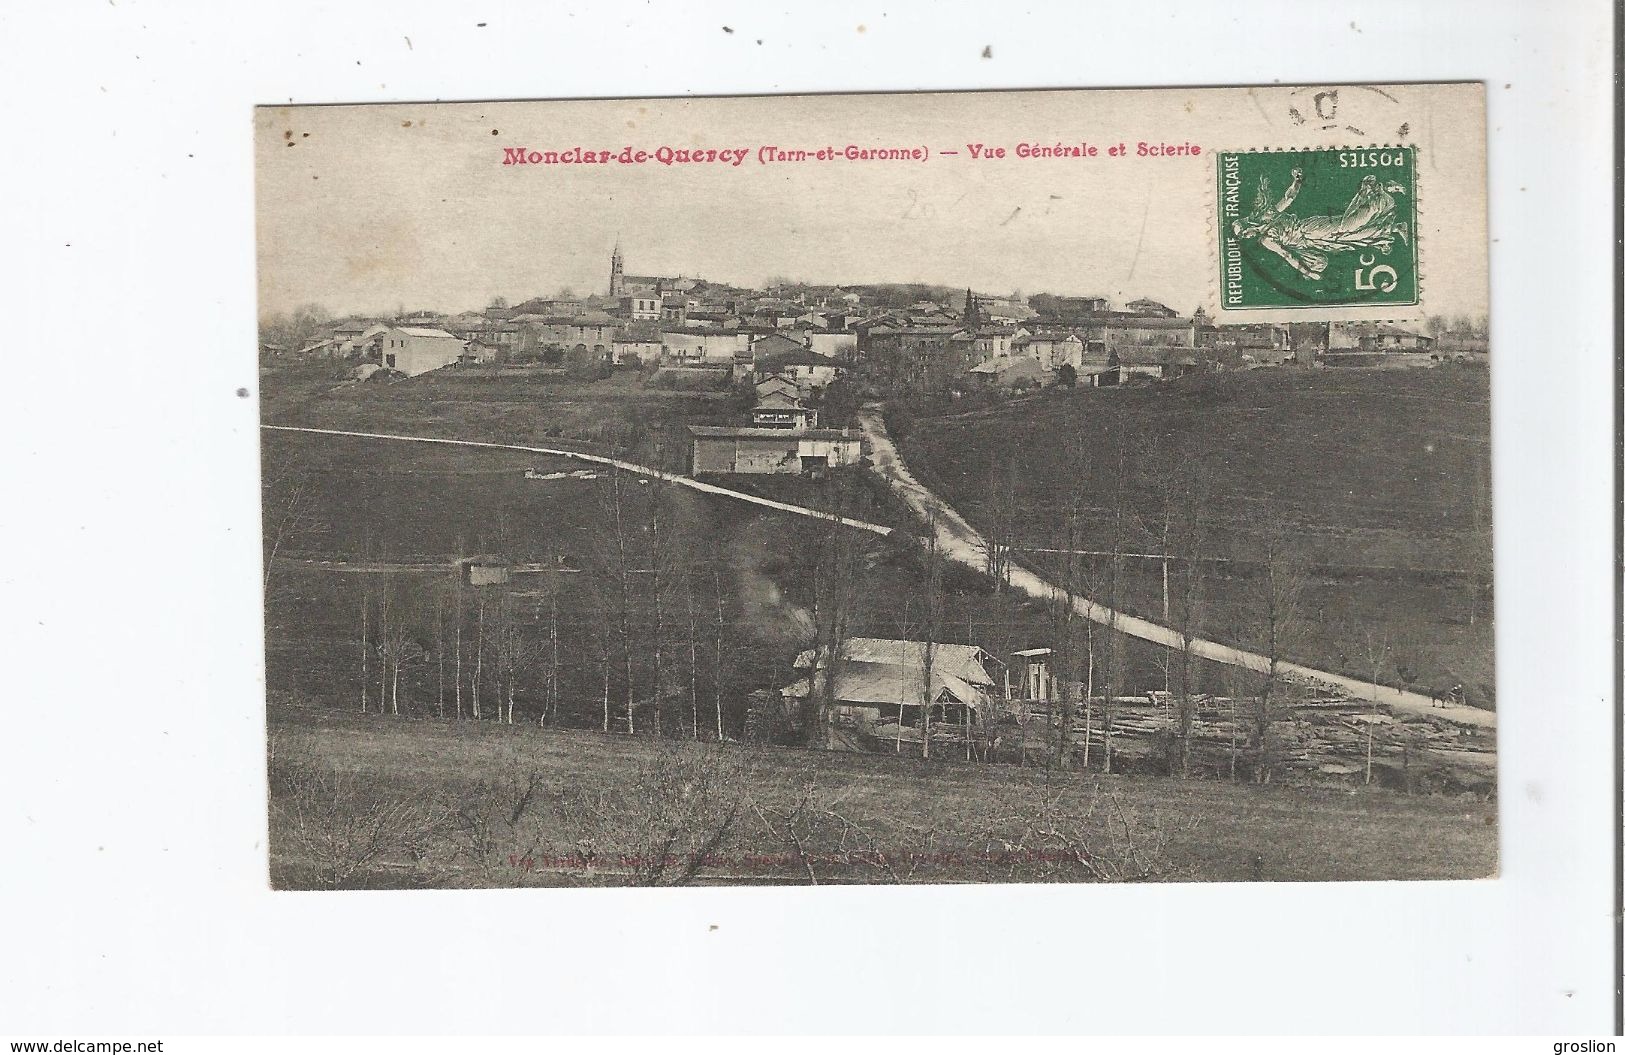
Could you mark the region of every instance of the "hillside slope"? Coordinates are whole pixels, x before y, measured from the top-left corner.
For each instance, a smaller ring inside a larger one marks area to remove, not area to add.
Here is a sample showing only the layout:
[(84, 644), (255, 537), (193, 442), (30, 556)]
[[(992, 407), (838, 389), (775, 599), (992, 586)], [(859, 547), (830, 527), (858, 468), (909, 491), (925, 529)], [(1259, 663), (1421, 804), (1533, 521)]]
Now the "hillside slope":
[[(1203, 618), (1208, 636), (1250, 646), (1248, 588), (1267, 544), (1283, 538), (1315, 569), (1306, 596), (1306, 638), (1291, 658), (1371, 678), (1370, 644), (1386, 644), (1381, 680), (1427, 687), (1463, 682), (1473, 704), (1493, 704), (1493, 627), (1489, 583), (1489, 412), (1487, 375), (1477, 369), (1445, 368), (1410, 372), (1262, 370), (1117, 389), (1055, 390), (982, 410), (904, 418), (900, 449), (915, 474), (982, 529), (1005, 516), (1023, 562), (1053, 568), (1065, 536), (1065, 509), (1076, 499), (1073, 549), (1110, 549), (1114, 523), (1121, 523), (1119, 550), (1161, 553), (1162, 487), (1171, 466), (1193, 467), (1205, 493), (1200, 502), (1208, 556)], [(1134, 557), (1128, 563), (1125, 608), (1150, 618), (1161, 614), (1161, 562)], [(1084, 556), (1084, 576), (1099, 572), (1100, 558)]]

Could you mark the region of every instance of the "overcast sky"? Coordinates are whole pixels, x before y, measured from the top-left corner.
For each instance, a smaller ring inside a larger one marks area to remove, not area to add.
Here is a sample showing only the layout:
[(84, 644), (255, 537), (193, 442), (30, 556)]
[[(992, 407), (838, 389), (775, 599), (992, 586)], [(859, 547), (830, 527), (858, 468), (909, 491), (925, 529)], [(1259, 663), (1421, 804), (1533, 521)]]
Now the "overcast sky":
[[(629, 274), (696, 276), (754, 287), (773, 275), (820, 283), (929, 282), (993, 293), (1020, 291), (1158, 299), (1186, 314), (1209, 301), (1213, 254), (1209, 220), (1218, 150), (1399, 141), (1418, 145), (1424, 300), (1434, 314), (1487, 311), (1483, 96), (1478, 85), (1341, 88), (1334, 109), (1308, 89), (1284, 88), (456, 104), (263, 108), (256, 119), (261, 308), (268, 313), (315, 301), (336, 313), (482, 308), (496, 294), (516, 301), (567, 287), (579, 295), (607, 292), (610, 249), (619, 237)], [(749, 150), (744, 164), (503, 166), (504, 149), (653, 149), (661, 147)], [(811, 149), (850, 145), (931, 148), (931, 160), (760, 165), (755, 153), (762, 144)], [(1017, 143), (1085, 143), (1101, 148), (1095, 159), (1024, 160), (1013, 156)], [(1199, 144), (1200, 156), (1135, 157), (1140, 141)], [(968, 143), (1005, 147), (1003, 160), (974, 160)], [(1126, 142), (1129, 157), (1107, 157), (1107, 147)]]

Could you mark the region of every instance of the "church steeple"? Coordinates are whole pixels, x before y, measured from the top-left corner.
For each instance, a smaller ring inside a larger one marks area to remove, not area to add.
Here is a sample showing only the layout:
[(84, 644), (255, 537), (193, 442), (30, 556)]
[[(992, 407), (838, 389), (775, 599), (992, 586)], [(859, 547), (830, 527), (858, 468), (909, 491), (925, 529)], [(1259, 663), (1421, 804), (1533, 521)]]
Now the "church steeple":
[(625, 291), (622, 256), (617, 238), (612, 253), (609, 289), (609, 297), (614, 298), (622, 296)]

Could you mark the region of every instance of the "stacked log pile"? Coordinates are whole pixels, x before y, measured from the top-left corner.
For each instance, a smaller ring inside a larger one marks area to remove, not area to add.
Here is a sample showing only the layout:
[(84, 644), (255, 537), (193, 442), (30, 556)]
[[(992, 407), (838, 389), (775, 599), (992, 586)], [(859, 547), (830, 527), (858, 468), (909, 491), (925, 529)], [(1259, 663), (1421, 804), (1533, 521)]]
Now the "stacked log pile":
[[(1427, 716), (1397, 715), (1387, 708), (1362, 701), (1321, 696), (1275, 701), (1266, 743), (1274, 779), (1329, 780), (1359, 784), (1368, 782), (1413, 791), (1493, 791), (1496, 755), (1493, 734)], [(1158, 692), (1147, 695), (1116, 697), (1111, 701), (1113, 763), (1120, 768), (1162, 772), (1177, 729), (1177, 703), (1167, 694)], [(1257, 723), (1257, 698), (1198, 697), (1192, 729), (1192, 763), (1194, 771), (1216, 776), (1229, 775), (1233, 755), (1240, 773), (1246, 773), (1250, 764), (1249, 743)], [(1096, 697), (1086, 711), (1080, 702), (1074, 720), (1074, 757), (1081, 757), (1086, 739), (1092, 765), (1102, 758), (1107, 736), (1101, 726), (1105, 701)], [(1046, 708), (1028, 703), (1042, 726)]]

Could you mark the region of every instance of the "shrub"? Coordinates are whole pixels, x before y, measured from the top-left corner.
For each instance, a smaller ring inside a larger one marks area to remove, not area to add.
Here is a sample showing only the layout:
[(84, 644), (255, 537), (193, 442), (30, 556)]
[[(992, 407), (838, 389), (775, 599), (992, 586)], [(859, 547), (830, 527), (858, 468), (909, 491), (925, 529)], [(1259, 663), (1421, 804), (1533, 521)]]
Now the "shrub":
[(400, 855), (420, 860), (445, 823), (446, 811), (422, 788), (404, 795), (365, 787), (356, 774), (320, 765), (302, 755), (291, 757), (274, 749), (268, 766), (273, 830), (279, 831), (309, 856), (324, 884), (335, 889), (350, 883), (362, 869)]

